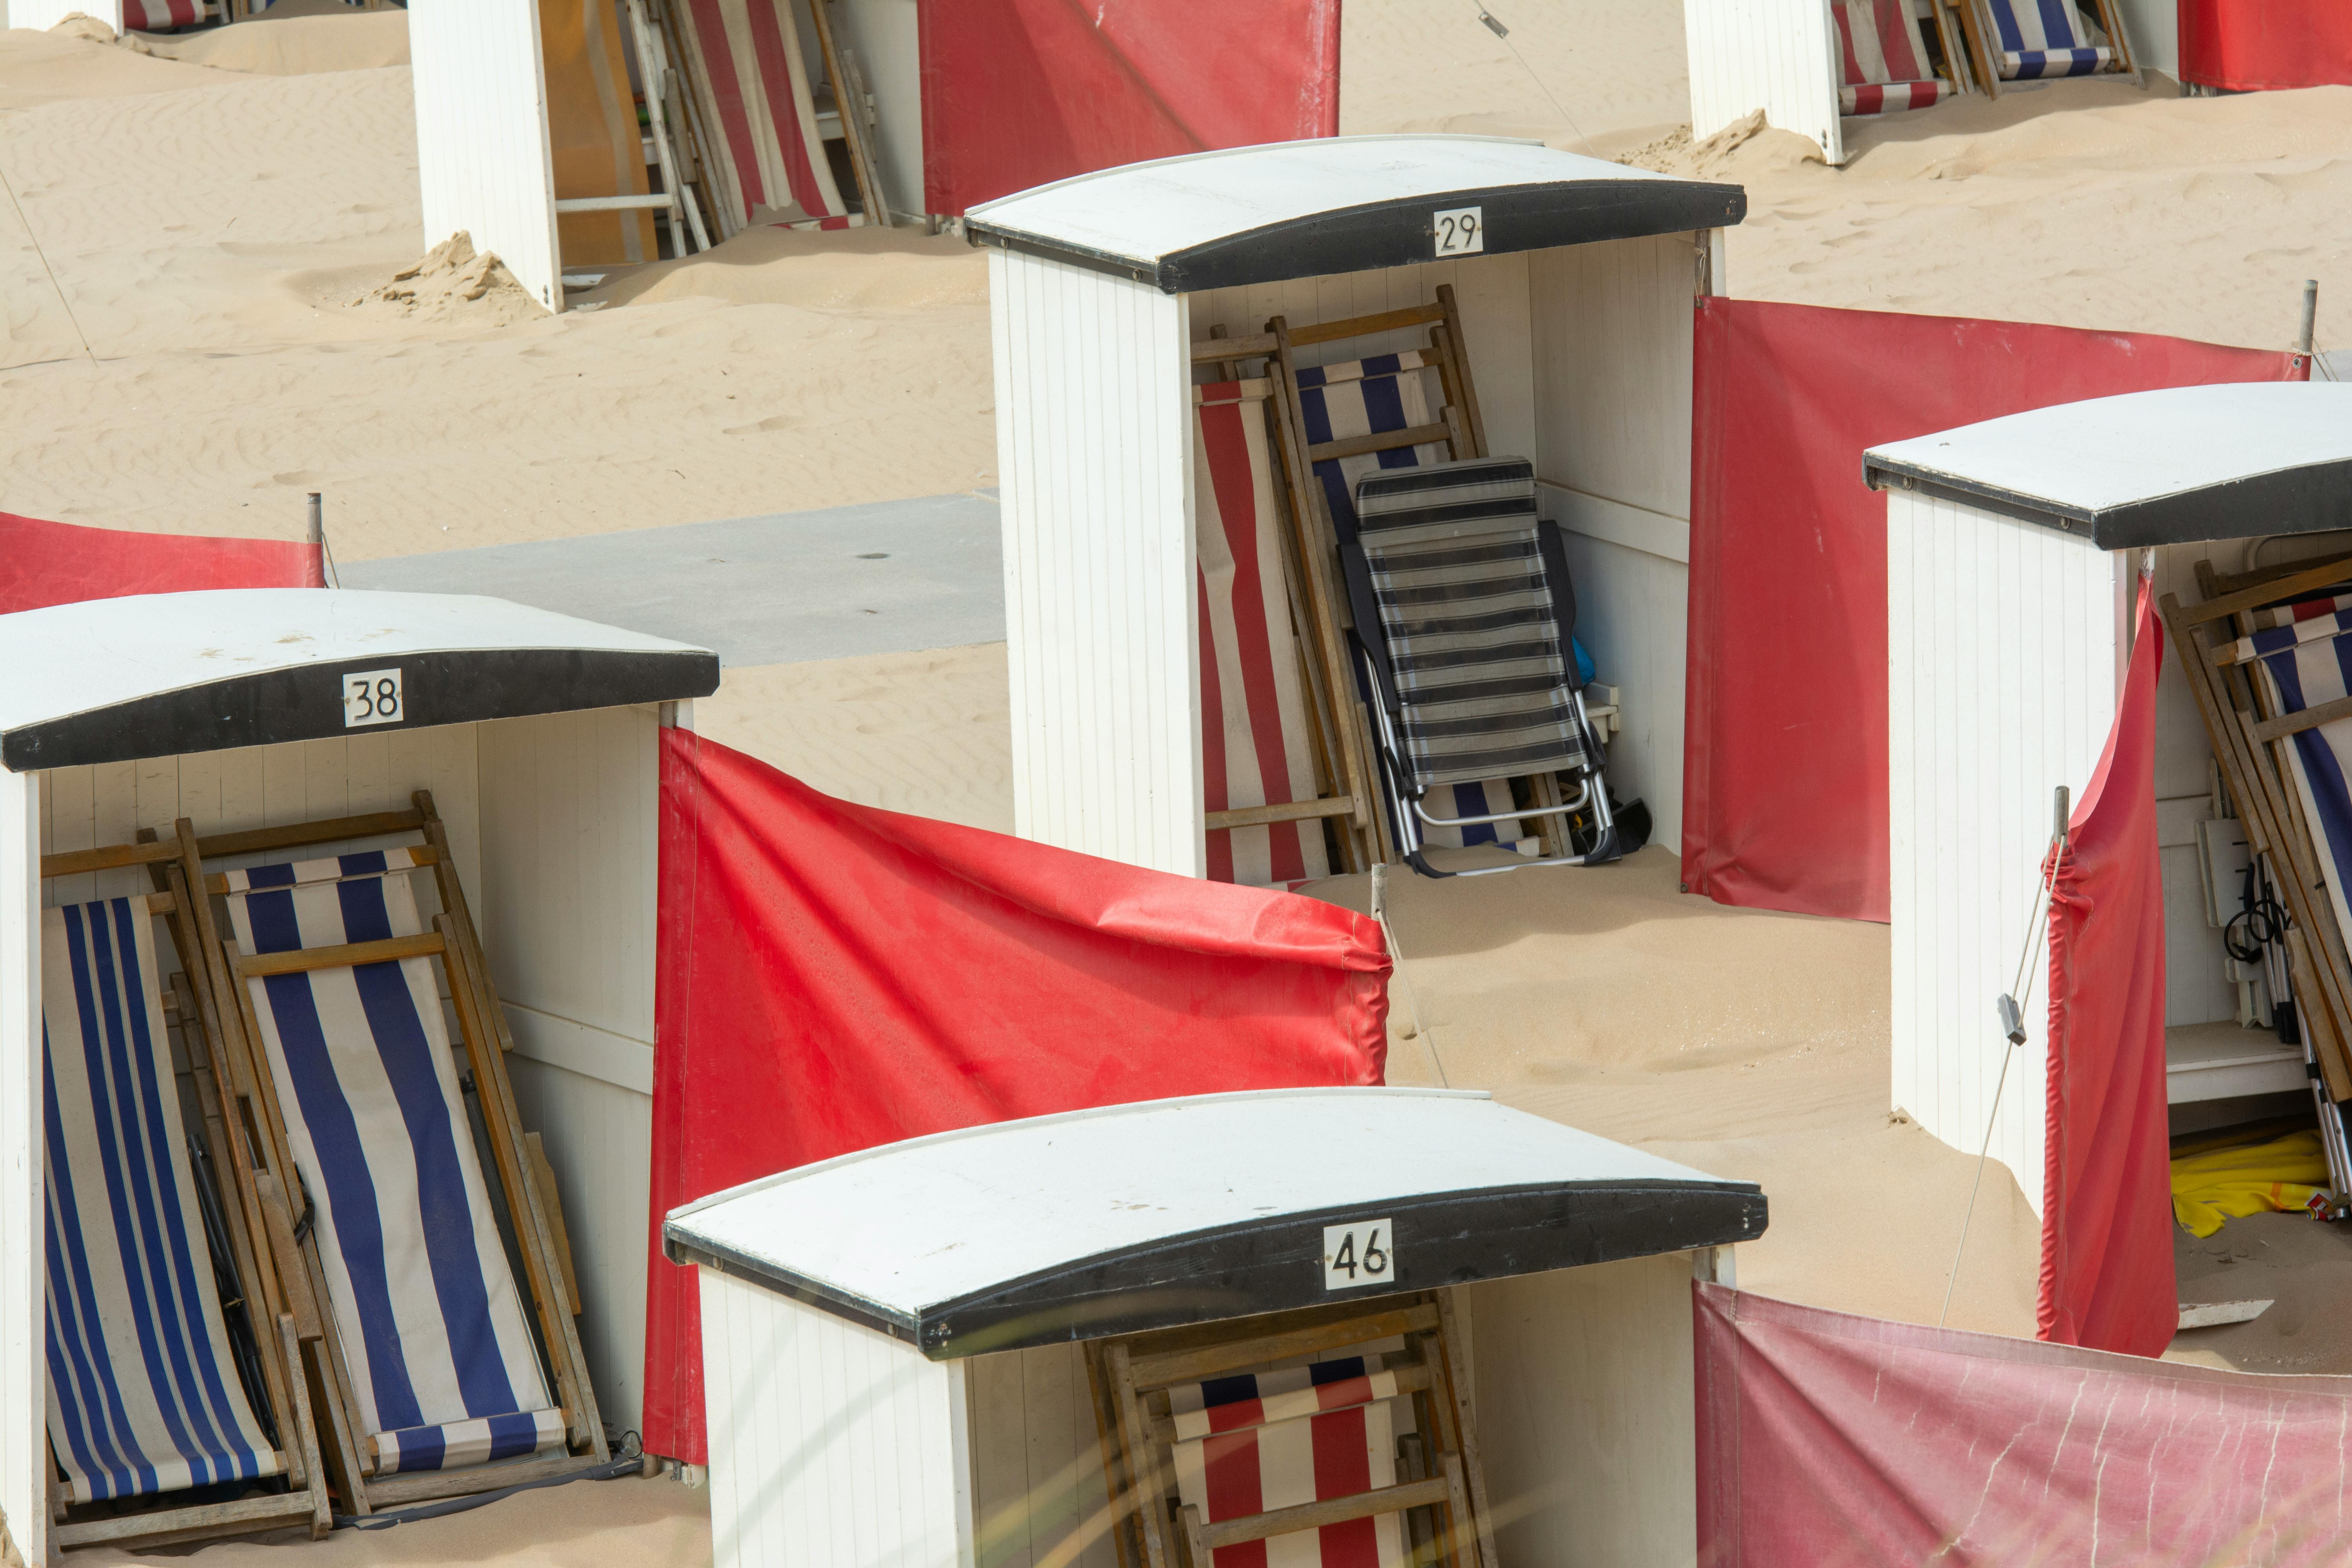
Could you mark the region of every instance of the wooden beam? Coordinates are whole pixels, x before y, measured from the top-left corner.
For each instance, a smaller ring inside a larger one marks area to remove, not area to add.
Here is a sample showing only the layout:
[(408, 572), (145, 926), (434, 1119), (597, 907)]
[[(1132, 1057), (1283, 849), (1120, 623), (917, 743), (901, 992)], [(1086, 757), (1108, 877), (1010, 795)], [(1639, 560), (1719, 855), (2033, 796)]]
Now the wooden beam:
[(1451, 1502), (1453, 1488), (1443, 1477), (1208, 1523), (1201, 1526), (1201, 1540), (1211, 1550), (1417, 1507)]
[(1247, 337), (1219, 339), (1192, 343), (1190, 349), (1192, 363), (1198, 364), (1223, 360), (1265, 357), (1273, 354), (1277, 340), (1270, 333), (1261, 333)]
[(1235, 808), (1205, 814), (1204, 826), (1210, 831), (1325, 817), (1354, 816), (1359, 806), (1352, 797), (1344, 796)]
[(1424, 444), (1450, 443), (1454, 433), (1447, 424), (1440, 422), (1388, 432), (1375, 432), (1308, 446), (1305, 450), (1309, 464)]
[(178, 845), (166, 841), (158, 842), (111, 846), (44, 856), (41, 860), (40, 876), (45, 879), (88, 873), (137, 865), (161, 863), (177, 858)]
[(1445, 312), (1440, 304), (1428, 304), (1287, 330), (1288, 343), (1293, 349), (1351, 337), (1437, 323), (1444, 320)]
[(1179, 1383), (1194, 1382), (1234, 1369), (1406, 1334), (1434, 1330), (1439, 1322), (1436, 1308), (1426, 1301), (1356, 1313), (1325, 1322), (1243, 1340), (1227, 1340), (1195, 1347), (1134, 1355), (1132, 1373), (1139, 1388), (1161, 1387)]
[(2185, 625), (2200, 626), (2279, 600), (2292, 598), (2302, 593), (2335, 585), (2352, 576), (2352, 558), (2343, 558), (2310, 566), (2268, 582), (2182, 608)]
[(361, 965), (446, 953), (446, 942), (437, 932), (359, 942), (274, 952), (240, 954), (233, 961), (238, 975), (247, 978)]
[(2254, 722), (2251, 727), (2255, 742), (2264, 744), (2343, 719), (2352, 718), (2352, 696), (2337, 699), (2281, 717)]
[[(414, 869), (423, 869), (436, 865), (441, 860), (441, 851), (429, 844), (412, 847), (408, 851), (412, 858)], [(226, 873), (215, 873), (205, 877), (204, 886), (208, 893), (226, 896), (232, 891)], [(268, 889), (255, 889), (239, 890), (263, 891)]]
[(226, 1534), (260, 1531), (279, 1521), (289, 1524), (308, 1523), (313, 1512), (313, 1500), (302, 1491), (178, 1509), (159, 1514), (135, 1513), (114, 1518), (52, 1527), (55, 1542), (65, 1549), (112, 1542), (153, 1546)]

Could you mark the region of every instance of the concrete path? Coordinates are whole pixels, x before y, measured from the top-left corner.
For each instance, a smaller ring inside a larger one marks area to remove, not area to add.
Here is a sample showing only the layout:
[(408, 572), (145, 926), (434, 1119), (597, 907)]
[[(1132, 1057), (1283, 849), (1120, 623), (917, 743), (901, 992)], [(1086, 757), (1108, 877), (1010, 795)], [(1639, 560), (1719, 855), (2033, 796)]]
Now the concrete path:
[(355, 563), (338, 571), (342, 586), (490, 595), (711, 648), (726, 666), (749, 667), (1000, 642), (1005, 636), (998, 506), (992, 492), (967, 493)]

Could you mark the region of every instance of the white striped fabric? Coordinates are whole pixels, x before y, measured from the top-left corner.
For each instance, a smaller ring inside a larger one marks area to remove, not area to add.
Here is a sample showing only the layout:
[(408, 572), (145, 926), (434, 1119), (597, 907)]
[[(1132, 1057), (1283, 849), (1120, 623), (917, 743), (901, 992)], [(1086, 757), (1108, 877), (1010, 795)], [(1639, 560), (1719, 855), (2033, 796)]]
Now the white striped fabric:
[(156, 31), (200, 25), (205, 19), (205, 0), (122, 0), (122, 31)]
[[(1181, 1502), (1200, 1509), (1204, 1521), (1214, 1522), (1395, 1485), (1392, 1405), (1378, 1401), (1296, 1419), (1179, 1442), (1172, 1447)], [(1387, 1513), (1214, 1550), (1214, 1568), (1405, 1568), (1401, 1516)]]
[(1939, 80), (1872, 85), (1846, 86), (1840, 89), (1841, 113), (1851, 116), (1874, 115), (1926, 108), (1941, 100), (1956, 96), (1954, 89)]
[[(294, 1157), (316, 1208), (320, 1251), (348, 1373), (369, 1436), (398, 1433), (382, 1468), (429, 1469), (527, 1455), (561, 1442), (562, 1429), (534, 1418), (552, 1405), (487, 1197), (429, 959), (252, 977), (247, 983)], [(236, 938), (246, 952), (268, 953), (386, 939), (422, 931), (413, 892), (405, 877), (362, 875), (385, 864), (383, 852), (341, 858), (341, 879), (297, 882), (293, 866), (250, 868), (247, 891), (228, 898)], [(497, 1417), (490, 1441), (473, 1443), (477, 1424)]]
[(1383, 1370), (1381, 1354), (1368, 1353), (1255, 1373), (1243, 1373), (1171, 1386), (1168, 1391), (1176, 1435), (1181, 1441), (1276, 1422), (1399, 1395), (1395, 1374)]
[[(2352, 720), (2339, 720), (2293, 734), (2288, 751), (2312, 841), (2319, 848), (2321, 875), (2340, 931), (2352, 932), (2352, 905), (2347, 905), (2346, 888), (2352, 883)], [(2352, 635), (2313, 641), (2291, 641), (2291, 629), (2259, 633), (2256, 640), (2279, 639), (2284, 646), (2266, 647), (2257, 667), (2274, 710), (2283, 717), (2352, 695)]]
[[(1312, 446), (1369, 434), (1398, 431), (1433, 424), (1424, 383), (1436, 372), (1419, 351), (1408, 352), (1298, 371), (1300, 409), (1307, 440)], [(1381, 469), (1421, 466), (1444, 460), (1446, 448), (1433, 443), (1341, 458), (1327, 458), (1313, 465), (1341, 539), (1351, 537), (1355, 525), (1355, 489), (1363, 476)]]
[[(227, 871), (222, 875), (230, 893), (245, 892), (257, 887), (271, 887), (339, 880), (351, 875), (373, 876), (418, 868), (413, 848), (398, 847), (362, 856), (329, 858), (299, 862)], [(355, 861), (363, 868), (354, 871), (346, 869), (346, 861)]]
[(2090, 74), (2111, 67), (2116, 58), (2112, 49), (2094, 43), (2073, 0), (1985, 0), (1993, 26), (2003, 79), (2028, 79)]
[(2299, 643), (2328, 640), (2352, 630), (2352, 613), (2337, 612), (2286, 620), (2273, 619), (2269, 628), (2239, 639), (2225, 650), (2229, 662), (2245, 663), (2262, 656), (2278, 652)]
[(851, 223), (817, 132), (814, 106), (791, 0), (682, 0), (672, 8), (683, 37), (684, 67), (710, 142), (704, 148), (705, 165), (730, 230), (757, 226), (840, 228)]
[(195, 1192), (157, 984), (152, 919), (133, 900), (121, 899), (44, 910), (42, 927), (47, 1301), (47, 1433), (78, 1501), (144, 1495), (278, 1474), (281, 1465), (253, 1414), (230, 1349)]
[(1569, 681), (1573, 652), (1561, 636), (1552, 568), (1544, 561), (1532, 465), (1526, 458), (1488, 457), (1367, 476), (1358, 487), (1359, 537), (1370, 572), (1399, 702), (1401, 733), (1418, 786), (1481, 783), (1491, 778), (1585, 768), (1590, 763)]
[[(1313, 799), (1317, 795), (1301, 675), (1263, 408), (1271, 385), (1256, 380), (1195, 388), (1196, 584), (1199, 603), (1205, 810), (1213, 811)], [(1311, 821), (1212, 831), (1206, 844), (1211, 879), (1257, 886), (1281, 886), (1329, 875), (1325, 837), (1320, 823)]]
[(2288, 626), (2304, 619), (2352, 610), (2352, 594), (2343, 594), (2297, 601), (2287, 605), (2259, 608), (2250, 613), (2250, 620), (2258, 630)]

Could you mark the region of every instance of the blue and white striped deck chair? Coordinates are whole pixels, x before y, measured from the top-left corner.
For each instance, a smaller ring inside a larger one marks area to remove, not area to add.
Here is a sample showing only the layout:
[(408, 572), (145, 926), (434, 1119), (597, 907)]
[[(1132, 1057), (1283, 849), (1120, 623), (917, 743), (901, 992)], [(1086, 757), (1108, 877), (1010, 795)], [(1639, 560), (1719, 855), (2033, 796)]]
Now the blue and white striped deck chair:
[[(144, 899), (122, 898), (45, 910), (42, 923), (47, 1313), (47, 1436), (74, 1505), (230, 1486), (262, 1493), (221, 1510), (217, 1492), (190, 1503), (208, 1516), (199, 1528), (168, 1507), (61, 1527), (61, 1544), (135, 1539), (144, 1542), (278, 1528), (309, 1520), (319, 1535), (329, 1526), (306, 1401), (300, 1399), (278, 1435), (295, 1440), (290, 1451), (274, 1446), (257, 1415), (228, 1343), (219, 1281), (207, 1247), (158, 984), (152, 923)], [(289, 1320), (280, 1344), (293, 1359)]]
[[(2118, 49), (2113, 42), (2098, 42), (2074, 0), (1981, 0), (1989, 34), (1984, 40), (1992, 56), (1989, 73), (2007, 81), (2081, 76), (2129, 69), (2127, 48)], [(2101, 7), (2106, 26), (2118, 26), (2112, 7)]]
[[(2282, 719), (2352, 696), (2352, 610), (2321, 600), (2296, 611), (2256, 613), (2254, 631), (2226, 651), (2231, 662), (2253, 662), (2273, 713)], [(2339, 931), (2352, 933), (2352, 905), (2347, 905), (2347, 886), (2352, 884), (2352, 720), (2338, 719), (2291, 733), (2290, 757), (2307, 829), (2319, 858), (2319, 868)]]
[[(1443, 426), (1430, 413), (1425, 382), (1434, 372), (1434, 357), (1420, 350), (1298, 370), (1298, 402), (1309, 450), (1331, 443)], [(1355, 487), (1363, 475), (1378, 469), (1423, 466), (1446, 459), (1450, 453), (1444, 442), (1432, 440), (1341, 457), (1318, 458), (1312, 465), (1340, 541), (1351, 539), (1356, 528)]]
[[(564, 1452), (567, 1419), (549, 1390), (474, 1146), (431, 959), (412, 958), (247, 977), (259, 1040), (293, 1158), (315, 1205), (318, 1251), (360, 1437), (374, 1449), (373, 1476), (453, 1470)], [(227, 872), (226, 894), (236, 945), (244, 954), (272, 954), (419, 935), (424, 930), (408, 877), (411, 851), (394, 849)]]

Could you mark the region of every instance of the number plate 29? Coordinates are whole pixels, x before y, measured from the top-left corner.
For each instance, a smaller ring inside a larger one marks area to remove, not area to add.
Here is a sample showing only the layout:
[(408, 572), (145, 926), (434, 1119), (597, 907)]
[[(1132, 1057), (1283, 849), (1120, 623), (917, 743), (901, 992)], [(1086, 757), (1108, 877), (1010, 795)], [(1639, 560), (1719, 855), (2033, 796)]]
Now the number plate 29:
[(345, 673), (341, 684), (345, 729), (399, 722), (406, 718), (401, 668), (391, 668)]
[(1481, 253), (1486, 249), (1482, 208), (1474, 206), (1433, 212), (1432, 219), (1435, 256), (1441, 258)]
[(1327, 1226), (1323, 1232), (1323, 1255), (1326, 1291), (1393, 1284), (1396, 1275), (1395, 1243), (1391, 1221), (1382, 1218)]

